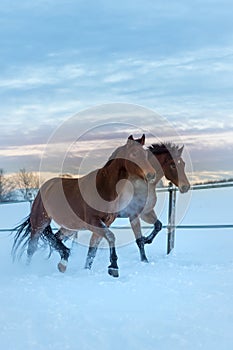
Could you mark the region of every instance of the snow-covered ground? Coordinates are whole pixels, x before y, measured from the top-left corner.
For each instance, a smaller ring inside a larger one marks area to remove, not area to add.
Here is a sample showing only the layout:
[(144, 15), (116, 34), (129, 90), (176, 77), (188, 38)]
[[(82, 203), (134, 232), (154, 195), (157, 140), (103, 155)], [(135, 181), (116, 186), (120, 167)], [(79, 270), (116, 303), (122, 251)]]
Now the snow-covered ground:
[[(41, 250), (36, 253), (30, 266), (25, 266), (24, 261), (12, 263), (10, 253), (13, 238), (6, 232), (0, 232), (0, 254), (1, 258), (0, 279), (1, 283), (0, 294), (0, 349), (11, 350), (39, 349), (74, 350), (117, 350), (121, 348), (128, 350), (167, 350), (194, 349), (229, 350), (233, 348), (233, 230), (177, 230), (175, 249), (171, 255), (166, 256), (166, 230), (164, 229), (150, 246), (146, 247), (149, 264), (139, 262), (139, 252), (134, 242), (117, 248), (119, 260), (120, 276), (117, 280), (107, 275), (108, 257), (108, 249), (99, 249), (92, 271), (83, 270), (87, 247), (78, 244), (74, 245), (66, 274), (59, 273), (56, 267), (59, 257), (55, 252), (48, 261), (47, 256), (48, 251)], [(232, 224), (232, 203), (233, 188), (193, 191), (189, 206), (181, 224)], [(29, 214), (29, 203), (0, 205), (0, 228), (11, 228)], [(166, 202), (160, 212), (160, 218), (166, 223)], [(125, 231), (113, 229), (118, 237)], [(183, 200), (180, 194), (178, 200)]]

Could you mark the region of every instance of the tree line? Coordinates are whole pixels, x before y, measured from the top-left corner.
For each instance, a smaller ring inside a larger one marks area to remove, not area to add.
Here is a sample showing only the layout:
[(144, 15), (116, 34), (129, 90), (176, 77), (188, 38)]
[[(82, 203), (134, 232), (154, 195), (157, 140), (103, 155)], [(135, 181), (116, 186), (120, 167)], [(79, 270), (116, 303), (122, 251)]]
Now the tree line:
[[(28, 171), (24, 168), (20, 169), (18, 173), (10, 175), (6, 175), (4, 169), (0, 168), (0, 202), (3, 202), (19, 200), (26, 200), (30, 201), (33, 200), (39, 188), (40, 184), (40, 179), (38, 173)], [(200, 182), (195, 183), (194, 185), (207, 184), (227, 182), (232, 182), (233, 178), (229, 178), (231, 179), (212, 180)], [(58, 176), (67, 177), (73, 177), (69, 174), (61, 174)], [(163, 187), (162, 180), (157, 187)]]
[(33, 200), (38, 190), (40, 181), (39, 182), (39, 177), (36, 173), (27, 171), (24, 167), (18, 171), (18, 173), (10, 175), (6, 175), (4, 169), (0, 168), (0, 202), (3, 202), (17, 200)]

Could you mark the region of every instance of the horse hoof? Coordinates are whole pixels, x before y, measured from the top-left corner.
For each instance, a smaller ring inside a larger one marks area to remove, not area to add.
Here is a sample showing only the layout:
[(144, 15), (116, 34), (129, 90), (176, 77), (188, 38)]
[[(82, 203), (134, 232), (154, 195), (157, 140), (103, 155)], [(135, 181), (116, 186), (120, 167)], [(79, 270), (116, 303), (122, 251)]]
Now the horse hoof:
[(112, 275), (110, 276), (117, 278), (115, 277), (119, 277), (119, 272), (117, 268), (115, 268), (109, 267), (108, 270), (109, 275)]
[(143, 258), (140, 260), (144, 263), (149, 263), (148, 259), (147, 258)]
[(153, 240), (152, 238), (144, 237), (144, 244), (151, 244)]
[(64, 273), (66, 271), (67, 265), (67, 261), (63, 260), (61, 260), (58, 264), (58, 270), (62, 273)]
[(91, 266), (87, 264), (83, 267), (87, 270), (91, 270)]

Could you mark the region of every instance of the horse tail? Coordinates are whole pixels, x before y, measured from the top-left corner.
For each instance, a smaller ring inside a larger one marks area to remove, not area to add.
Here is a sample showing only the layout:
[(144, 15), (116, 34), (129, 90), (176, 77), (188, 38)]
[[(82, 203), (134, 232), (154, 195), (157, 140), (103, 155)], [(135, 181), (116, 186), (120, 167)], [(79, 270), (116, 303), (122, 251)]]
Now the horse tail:
[(30, 214), (25, 220), (24, 222), (17, 226), (12, 230), (12, 233), (16, 231), (14, 238), (14, 240), (11, 252), (14, 261), (17, 258), (15, 257), (21, 258), (22, 255), (25, 250), (30, 238), (31, 230)]

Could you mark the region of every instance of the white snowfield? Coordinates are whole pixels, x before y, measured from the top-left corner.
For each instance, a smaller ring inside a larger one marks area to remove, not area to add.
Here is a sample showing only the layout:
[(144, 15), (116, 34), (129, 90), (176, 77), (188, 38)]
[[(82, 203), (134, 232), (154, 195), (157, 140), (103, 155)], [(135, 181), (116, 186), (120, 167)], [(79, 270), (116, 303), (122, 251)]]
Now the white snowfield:
[[(233, 229), (222, 229), (176, 230), (175, 249), (171, 255), (166, 255), (167, 230), (163, 229), (151, 245), (146, 247), (149, 264), (139, 262), (139, 250), (134, 242), (117, 248), (120, 277), (115, 279), (108, 275), (109, 253), (107, 249), (99, 249), (91, 271), (83, 268), (88, 247), (74, 243), (67, 270), (63, 275), (57, 269), (59, 255), (54, 252), (48, 260), (48, 250), (38, 250), (34, 257), (30, 266), (26, 266), (24, 259), (13, 264), (10, 255), (13, 237), (7, 232), (0, 232), (0, 254), (1, 258), (0, 279), (1, 283), (0, 294), (0, 347), (5, 350), (48, 349), (61, 350), (141, 350), (187, 350), (233, 350)], [(190, 204), (181, 224), (233, 224), (232, 208), (233, 188), (195, 191), (192, 194)], [(0, 228), (10, 228), (18, 223), (29, 214), (29, 203), (0, 205)], [(166, 224), (167, 204), (161, 209), (159, 218)], [(124, 230), (113, 229), (117, 237), (123, 234)], [(185, 195), (178, 195), (181, 203)], [(120, 219), (113, 225), (121, 223)], [(67, 242), (70, 247), (73, 242)]]

